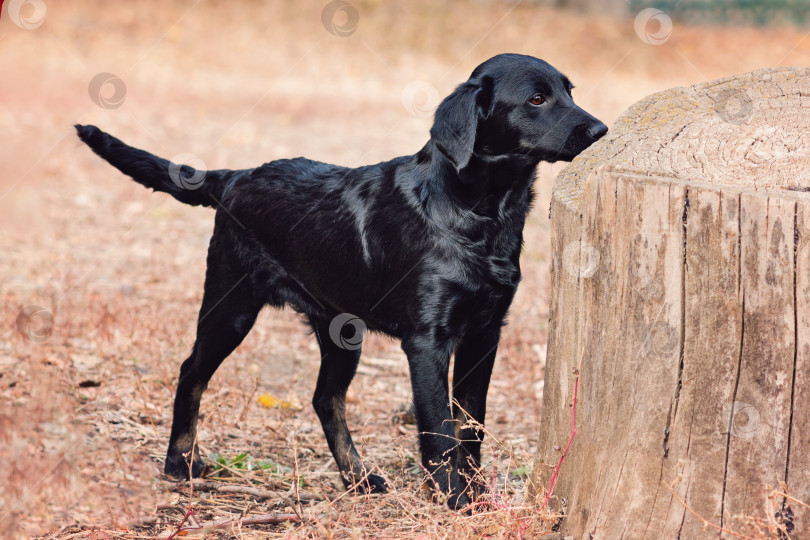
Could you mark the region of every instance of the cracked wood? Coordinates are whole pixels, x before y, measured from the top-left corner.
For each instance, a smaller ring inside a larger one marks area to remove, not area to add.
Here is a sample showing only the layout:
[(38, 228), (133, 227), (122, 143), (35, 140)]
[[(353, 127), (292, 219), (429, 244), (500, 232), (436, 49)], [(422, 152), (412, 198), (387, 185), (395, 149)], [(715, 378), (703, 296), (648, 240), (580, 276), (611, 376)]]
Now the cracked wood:
[[(774, 520), (765, 496), (784, 481), (792, 497), (810, 502), (810, 213), (810, 68), (775, 68), (659, 93), (634, 105), (618, 121), (607, 137), (583, 153), (557, 179), (552, 200), (552, 286), (547, 366), (534, 487), (540, 497), (570, 432), (574, 370), (580, 370), (576, 435), (559, 474), (550, 505), (567, 513), (562, 530), (578, 538), (591, 533), (594, 538), (689, 538), (704, 536), (704, 520), (732, 531), (743, 531), (745, 516)], [(790, 503), (794, 516), (792, 538), (809, 538), (810, 511)]]

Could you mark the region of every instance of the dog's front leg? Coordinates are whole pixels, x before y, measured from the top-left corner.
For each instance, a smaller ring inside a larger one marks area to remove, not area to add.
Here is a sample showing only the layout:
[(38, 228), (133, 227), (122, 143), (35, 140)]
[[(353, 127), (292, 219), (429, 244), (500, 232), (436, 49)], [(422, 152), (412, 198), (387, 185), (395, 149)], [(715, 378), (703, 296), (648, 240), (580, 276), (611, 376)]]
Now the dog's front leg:
[(409, 336), (403, 339), (402, 346), (408, 358), (419, 436), (422, 463), (437, 490), (447, 495), (447, 506), (456, 509), (469, 505), (470, 500), (464, 492), (457, 468), (457, 455), (459, 443), (451, 413), (448, 385), (449, 362), (452, 351), (452, 344), (450, 340), (436, 337), (437, 331), (432, 331)]
[(492, 328), (468, 332), (456, 349), (455, 354), (453, 384), (453, 412), (458, 428), (458, 436), (461, 442), (458, 454), (458, 468), (463, 481), (472, 488), (474, 499), (478, 499), (486, 490), (486, 482), (479, 470), (481, 459), (481, 444), (484, 438), (483, 424), (485, 419), (487, 394), (500, 336), (500, 324)]

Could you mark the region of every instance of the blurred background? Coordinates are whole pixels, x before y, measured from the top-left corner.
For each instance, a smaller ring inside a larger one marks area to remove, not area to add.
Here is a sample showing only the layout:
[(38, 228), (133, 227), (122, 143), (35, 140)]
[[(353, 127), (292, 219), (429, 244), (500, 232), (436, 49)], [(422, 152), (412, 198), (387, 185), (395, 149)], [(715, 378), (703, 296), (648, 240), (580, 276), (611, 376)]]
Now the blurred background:
[[(508, 51), (543, 57), (573, 80), (575, 101), (609, 125), (632, 103), (654, 92), (766, 67), (810, 64), (808, 0), (721, 0), (374, 1), (144, 0), (122, 3), (99, 0), (4, 0), (0, 17), (0, 453), (0, 533), (40, 531), (73, 523), (122, 523), (149, 513), (162, 494), (152, 483), (165, 450), (176, 372), (191, 346), (214, 216), (211, 210), (187, 207), (166, 196), (148, 192), (101, 161), (76, 140), (73, 123), (92, 123), (137, 147), (202, 168), (241, 168), (296, 155), (352, 167), (417, 152), (426, 141), (436, 104), (488, 57)], [(311, 467), (330, 471), (330, 458), (309, 404), (318, 362), (313, 340), (291, 313), (264, 312), (251, 335), (215, 376), (202, 407), (219, 415), (201, 431), (201, 445), (290, 460), (285, 437), (312, 437)], [(548, 309), (549, 202), (553, 178), (563, 165), (545, 165), (538, 168), (537, 199), (525, 231), (524, 279), (511, 312), (490, 393), (491, 429), (510, 442), (517, 456), (531, 457), (541, 403)], [(372, 336), (350, 398), (350, 422), (381, 466), (394, 467), (391, 445), (414, 453), (416, 437), (390, 428), (391, 407), (408, 401), (407, 369), (397, 343)], [(280, 396), (301, 407), (261, 409), (255, 395)], [(268, 422), (279, 432), (267, 438)]]

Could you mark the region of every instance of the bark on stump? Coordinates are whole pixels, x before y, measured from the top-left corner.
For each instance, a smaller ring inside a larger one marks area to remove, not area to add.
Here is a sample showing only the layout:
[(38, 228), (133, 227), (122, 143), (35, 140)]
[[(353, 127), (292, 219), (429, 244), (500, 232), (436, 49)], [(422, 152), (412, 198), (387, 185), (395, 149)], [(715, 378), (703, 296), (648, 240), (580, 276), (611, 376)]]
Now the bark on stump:
[(553, 487), (549, 507), (566, 514), (560, 530), (577, 538), (702, 538), (720, 533), (703, 522), (750, 535), (750, 517), (775, 526), (789, 508), (792, 538), (810, 538), (810, 511), (798, 503), (772, 494), (784, 490), (807, 505), (810, 499), (810, 95), (810, 68), (784, 68), (765, 70), (653, 95), (628, 109), (605, 138), (577, 158), (556, 180), (551, 206), (552, 234), (552, 284), (547, 364), (538, 452), (532, 484), (540, 505), (571, 433), (574, 392), (576, 383), (576, 432)]

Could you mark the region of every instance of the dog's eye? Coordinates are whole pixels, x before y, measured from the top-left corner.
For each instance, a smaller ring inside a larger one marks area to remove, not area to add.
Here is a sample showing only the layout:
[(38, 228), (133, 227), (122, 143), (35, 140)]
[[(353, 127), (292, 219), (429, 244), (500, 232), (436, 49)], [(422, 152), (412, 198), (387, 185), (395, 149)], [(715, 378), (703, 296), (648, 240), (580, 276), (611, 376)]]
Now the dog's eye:
[(528, 100), (531, 105), (537, 106), (541, 105), (546, 102), (546, 101), (545, 97), (540, 94), (535, 94)]

